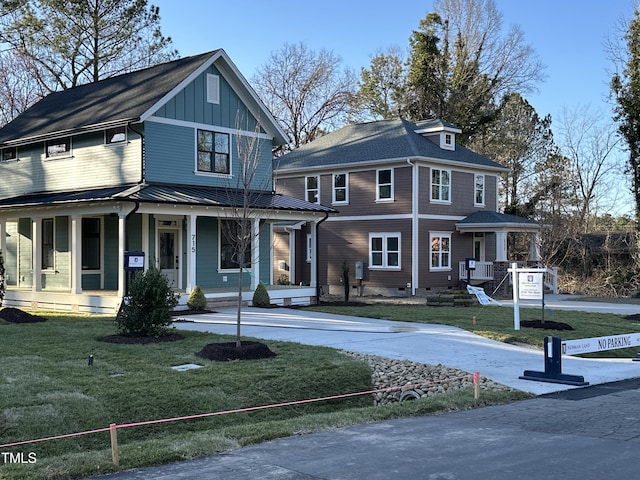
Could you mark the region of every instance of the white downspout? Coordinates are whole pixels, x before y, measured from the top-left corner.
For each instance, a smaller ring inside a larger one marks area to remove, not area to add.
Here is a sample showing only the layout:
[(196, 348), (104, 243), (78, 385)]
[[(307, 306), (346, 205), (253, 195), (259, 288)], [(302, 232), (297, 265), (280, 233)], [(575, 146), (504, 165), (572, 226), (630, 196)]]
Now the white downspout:
[(419, 220), (418, 216), (419, 210), (419, 194), (418, 189), (419, 185), (418, 170), (418, 165), (412, 162), (412, 160), (408, 157), (407, 162), (412, 168), (412, 201), (411, 218), (412, 224), (411, 247), (412, 252), (411, 273), (411, 291), (412, 295), (415, 295), (418, 288), (419, 270)]

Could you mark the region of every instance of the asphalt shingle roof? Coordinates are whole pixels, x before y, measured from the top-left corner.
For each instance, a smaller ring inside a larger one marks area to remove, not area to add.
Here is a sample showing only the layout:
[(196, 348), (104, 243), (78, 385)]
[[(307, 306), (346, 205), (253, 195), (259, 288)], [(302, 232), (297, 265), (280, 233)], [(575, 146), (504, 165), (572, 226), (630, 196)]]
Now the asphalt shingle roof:
[[(470, 164), (487, 168), (505, 170), (505, 167), (460, 145), (453, 151), (442, 149), (433, 142), (414, 131), (426, 127), (425, 123), (416, 124), (404, 119), (398, 118), (365, 123), (349, 125), (321, 137), (277, 159), (276, 166), (277, 170), (300, 169), (321, 166), (329, 166), (390, 159), (400, 159), (421, 157)], [(444, 126), (451, 125), (441, 122)]]
[(214, 51), (173, 61), (58, 92), (52, 93), (32, 106), (0, 130), (0, 145), (7, 142), (75, 131), (93, 126), (138, 119), (183, 80), (214, 55), (218, 51)]

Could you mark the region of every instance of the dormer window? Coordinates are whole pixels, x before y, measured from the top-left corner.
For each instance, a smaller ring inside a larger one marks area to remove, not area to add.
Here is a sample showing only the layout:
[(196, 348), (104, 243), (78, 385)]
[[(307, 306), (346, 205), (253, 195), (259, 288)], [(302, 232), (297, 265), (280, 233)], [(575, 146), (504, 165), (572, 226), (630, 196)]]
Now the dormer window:
[(63, 156), (68, 156), (71, 152), (71, 140), (70, 136), (65, 138), (58, 139), (52, 140), (48, 140), (45, 145), (46, 149), (46, 156), (47, 158)]
[(455, 150), (455, 135), (452, 133), (446, 132), (442, 132), (440, 136), (440, 141), (441, 145), (439, 146), (443, 149), (448, 150)]

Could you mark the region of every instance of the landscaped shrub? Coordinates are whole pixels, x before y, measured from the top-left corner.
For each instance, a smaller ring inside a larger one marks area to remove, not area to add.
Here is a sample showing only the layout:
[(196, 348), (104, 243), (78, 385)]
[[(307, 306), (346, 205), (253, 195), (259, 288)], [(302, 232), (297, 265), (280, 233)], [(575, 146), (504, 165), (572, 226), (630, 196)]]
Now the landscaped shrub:
[(196, 285), (190, 294), (187, 301), (187, 306), (192, 310), (196, 311), (200, 311), (205, 309), (207, 305), (207, 301), (205, 296), (200, 287)]
[(252, 305), (256, 307), (266, 307), (270, 305), (270, 297), (266, 288), (262, 283), (259, 283), (254, 293), (252, 301)]
[(172, 322), (171, 312), (178, 302), (178, 298), (170, 288), (167, 278), (159, 269), (152, 267), (147, 270), (136, 274), (130, 286), (129, 298), (123, 302), (116, 318), (116, 322), (119, 332), (126, 335), (145, 336), (160, 336), (166, 332), (167, 328)]

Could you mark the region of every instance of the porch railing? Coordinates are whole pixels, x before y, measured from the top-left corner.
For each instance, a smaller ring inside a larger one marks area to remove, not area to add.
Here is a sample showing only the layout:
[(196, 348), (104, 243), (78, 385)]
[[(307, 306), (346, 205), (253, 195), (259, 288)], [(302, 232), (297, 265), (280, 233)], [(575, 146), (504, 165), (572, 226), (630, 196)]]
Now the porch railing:
[[(484, 281), (493, 279), (493, 262), (482, 262), (476, 261), (475, 270), (472, 269), (470, 279), (473, 280)], [(467, 271), (465, 267), (465, 262), (461, 261), (459, 264), (459, 280), (467, 280)]]

